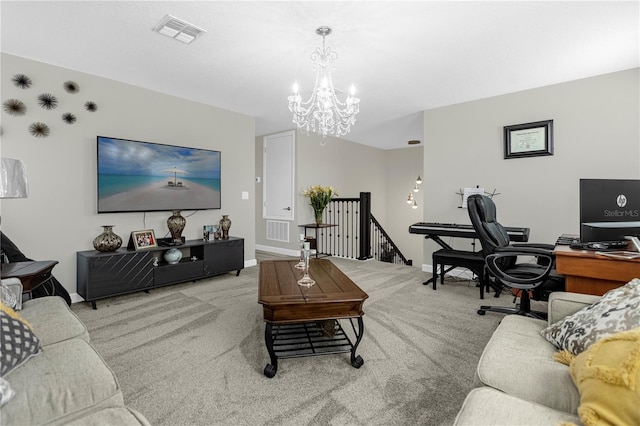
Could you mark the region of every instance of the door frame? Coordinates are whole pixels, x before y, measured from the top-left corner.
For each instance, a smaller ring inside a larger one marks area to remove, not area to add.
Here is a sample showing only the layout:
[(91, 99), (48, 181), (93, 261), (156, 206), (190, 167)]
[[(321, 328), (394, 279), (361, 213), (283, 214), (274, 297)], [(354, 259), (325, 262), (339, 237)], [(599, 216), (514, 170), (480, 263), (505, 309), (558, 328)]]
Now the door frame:
[[(295, 146), (295, 138), (296, 134), (295, 130), (292, 130), (271, 135), (263, 136), (263, 204), (262, 215), (263, 219), (294, 221), (295, 219), (295, 161), (296, 157)], [(290, 200), (290, 209), (287, 215), (280, 216), (268, 215), (267, 212), (268, 187), (269, 181), (267, 164), (268, 158), (268, 141), (274, 139), (280, 139), (284, 137), (289, 137), (290, 146), (289, 147), (290, 157), (289, 162), (291, 175), (290, 178), (291, 187)]]

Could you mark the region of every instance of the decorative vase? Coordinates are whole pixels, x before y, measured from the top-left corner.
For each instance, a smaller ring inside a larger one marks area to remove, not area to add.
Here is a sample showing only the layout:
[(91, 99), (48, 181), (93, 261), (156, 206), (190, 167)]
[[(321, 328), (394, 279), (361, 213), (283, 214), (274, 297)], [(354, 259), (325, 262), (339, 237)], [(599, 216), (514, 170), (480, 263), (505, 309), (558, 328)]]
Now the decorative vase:
[(315, 221), (318, 225), (322, 224), (322, 219), (324, 208), (314, 208), (315, 217)]
[(165, 261), (169, 264), (175, 264), (179, 263), (182, 258), (182, 251), (176, 248), (171, 248), (164, 253), (164, 257)]
[(104, 231), (94, 239), (93, 244), (94, 248), (98, 251), (103, 252), (111, 252), (116, 250), (121, 247), (122, 243), (122, 238), (116, 234), (112, 231), (113, 225), (103, 225)]
[(181, 217), (180, 211), (173, 211), (171, 216), (167, 219), (167, 225), (173, 239), (173, 243), (178, 245), (182, 244), (181, 234), (186, 224), (186, 220), (182, 215)]
[(229, 230), (232, 223), (228, 216), (229, 215), (223, 215), (223, 217), (219, 222), (220, 227), (222, 230), (222, 239), (228, 239), (229, 237)]

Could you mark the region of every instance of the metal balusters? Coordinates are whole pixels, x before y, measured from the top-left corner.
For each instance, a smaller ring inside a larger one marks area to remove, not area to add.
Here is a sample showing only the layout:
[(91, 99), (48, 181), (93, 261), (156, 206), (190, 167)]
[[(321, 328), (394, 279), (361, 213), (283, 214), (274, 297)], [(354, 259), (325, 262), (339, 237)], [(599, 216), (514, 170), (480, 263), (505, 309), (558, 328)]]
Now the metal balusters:
[(324, 213), (326, 221), (338, 226), (319, 230), (318, 239), (322, 238), (322, 245), (324, 253), (342, 257), (355, 258), (361, 260), (372, 258), (386, 262), (411, 265), (412, 261), (405, 258), (398, 248), (371, 213), (370, 209), (371, 203), (371, 193), (361, 193), (359, 198), (333, 198)]

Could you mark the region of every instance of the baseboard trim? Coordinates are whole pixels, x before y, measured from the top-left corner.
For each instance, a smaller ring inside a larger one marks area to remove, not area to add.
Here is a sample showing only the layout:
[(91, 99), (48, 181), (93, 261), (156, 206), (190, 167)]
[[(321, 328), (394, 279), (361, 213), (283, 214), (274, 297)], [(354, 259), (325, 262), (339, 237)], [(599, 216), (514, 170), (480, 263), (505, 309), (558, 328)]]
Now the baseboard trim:
[(70, 294), (71, 300), (71, 302), (74, 303), (84, 302), (85, 300), (77, 293), (72, 293)]
[(273, 253), (278, 254), (290, 256), (294, 257), (298, 257), (300, 255), (300, 251), (298, 250), (294, 250), (275, 247), (260, 245), (256, 245), (255, 248), (257, 250)]

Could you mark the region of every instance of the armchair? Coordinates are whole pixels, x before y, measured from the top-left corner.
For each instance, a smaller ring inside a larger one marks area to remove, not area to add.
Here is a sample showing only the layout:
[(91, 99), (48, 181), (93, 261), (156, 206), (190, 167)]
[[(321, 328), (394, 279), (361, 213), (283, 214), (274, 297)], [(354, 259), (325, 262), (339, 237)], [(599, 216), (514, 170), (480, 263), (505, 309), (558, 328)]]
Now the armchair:
[(496, 298), (500, 295), (501, 289), (505, 287), (516, 290), (520, 297), (520, 303), (512, 308), (507, 307), (481, 306), (478, 311), (478, 315), (484, 315), (487, 311), (528, 316), (536, 318), (545, 318), (545, 312), (531, 311), (530, 300), (546, 300), (550, 292), (564, 290), (564, 278), (556, 272), (553, 251), (554, 246), (550, 244), (528, 243), (511, 244), (508, 234), (502, 225), (497, 221), (496, 208), (491, 198), (483, 195), (473, 195), (468, 198), (468, 212), (472, 223), (482, 247), (482, 253), (485, 259), (485, 280), (491, 281), (496, 289)]

